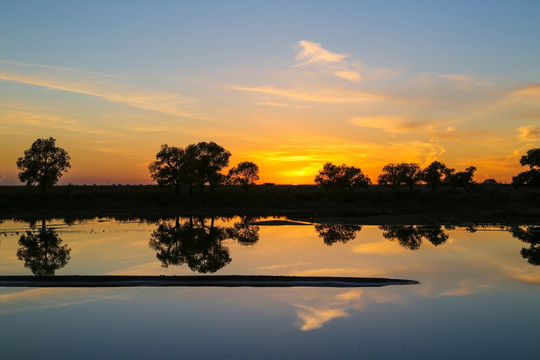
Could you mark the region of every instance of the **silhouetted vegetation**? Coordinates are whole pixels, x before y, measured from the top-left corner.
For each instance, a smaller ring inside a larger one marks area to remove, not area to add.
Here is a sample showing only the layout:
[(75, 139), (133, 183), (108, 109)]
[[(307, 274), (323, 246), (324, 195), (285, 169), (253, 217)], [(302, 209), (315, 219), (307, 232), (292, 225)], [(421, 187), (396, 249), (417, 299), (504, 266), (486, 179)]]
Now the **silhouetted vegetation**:
[(70, 258), (71, 249), (66, 244), (62, 245), (62, 240), (53, 228), (46, 228), (44, 219), (40, 228), (37, 232), (28, 231), (20, 237), (19, 242), (20, 247), (17, 252), (17, 256), (19, 260), (24, 261), (24, 266), (30, 269), (33, 274), (39, 276), (53, 276), (57, 270), (66, 266)]
[(442, 186), (446, 182), (448, 182), (448, 178), (452, 171), (444, 164), (438, 161), (434, 161), (423, 170), (422, 170), (419, 176), (421, 181), (422, 181), (427, 185), (431, 187), (433, 191)]
[(421, 180), (420, 175), (421, 171), (419, 165), (415, 163), (399, 163), (397, 164), (391, 163), (383, 166), (383, 173), (379, 177), (377, 182), (381, 185), (390, 185), (397, 189), (401, 185), (407, 185), (412, 192), (414, 186)]
[(326, 245), (330, 246), (337, 242), (345, 243), (356, 238), (356, 233), (360, 231), (363, 228), (359, 225), (330, 224), (316, 224), (315, 229), (318, 234), (323, 240)]
[(363, 174), (362, 170), (353, 166), (341, 165), (335, 165), (329, 162), (327, 162), (316, 176), (314, 180), (316, 184), (322, 185), (328, 188), (347, 188), (351, 190), (360, 187), (366, 187), (371, 184), (371, 180), (367, 176)]
[(229, 158), (231, 154), (222, 147), (213, 142), (200, 142), (197, 144), (191, 144), (185, 149), (169, 146), (166, 144), (162, 145), (161, 149), (156, 155), (156, 160), (148, 166), (152, 178), (161, 186), (173, 186), (178, 198), (181, 185), (188, 185), (190, 195), (195, 184), (199, 184), (200, 191), (202, 192), (205, 184), (209, 185), (212, 192), (215, 186), (224, 183), (225, 176), (219, 172), (229, 164)]
[(241, 221), (234, 224), (233, 227), (226, 229), (229, 238), (236, 240), (239, 244), (247, 246), (253, 245), (258, 242), (259, 238), (259, 226), (250, 223), (255, 220), (253, 217), (245, 216), (241, 217)]
[(530, 248), (521, 248), (521, 256), (525, 259), (531, 264), (536, 266), (540, 265), (540, 226), (512, 226), (508, 228), (512, 235), (512, 236), (530, 245)]
[(215, 225), (215, 217), (208, 218), (192, 216), (182, 224), (177, 216), (174, 225), (164, 222), (160, 223), (157, 228), (151, 235), (148, 246), (157, 251), (156, 256), (165, 268), (171, 265), (179, 266), (185, 264), (192, 270), (201, 273), (213, 273), (224, 267), (231, 262), (229, 250), (221, 243), (227, 239), (233, 239), (244, 245), (254, 245), (259, 239), (259, 227), (249, 224), (250, 218), (245, 217), (239, 222), (230, 227), (220, 226)]
[(379, 227), (383, 232), (383, 237), (389, 240), (393, 241), (397, 240), (400, 245), (411, 250), (416, 250), (420, 248), (423, 239), (430, 241), (433, 245), (437, 246), (446, 242), (449, 237), (444, 231), (441, 226), (429, 226), (421, 225), (423, 226), (409, 225), (384, 225)]
[(18, 177), (22, 182), (26, 182), (28, 186), (38, 184), (44, 193), (57, 182), (64, 172), (71, 167), (70, 162), (70, 158), (67, 152), (63, 149), (55, 146), (55, 139), (51, 137), (48, 139), (38, 139), (31, 145), (30, 149), (24, 151), (24, 157), (17, 159), (17, 166), (20, 171)]
[(470, 166), (464, 171), (458, 172), (454, 172), (454, 169), (450, 169), (450, 173), (447, 177), (448, 184), (454, 188), (455, 191), (459, 187), (463, 187), (461, 188), (467, 189), (473, 186), (474, 184), (473, 178), (476, 171), (476, 167)]
[(528, 151), (527, 150), (527, 154), (522, 156), (519, 163), (523, 166), (529, 166), (530, 170), (522, 172), (512, 178), (512, 184), (519, 186), (519, 185), (540, 186), (540, 148), (535, 148)]
[(255, 163), (251, 162), (240, 162), (237, 166), (230, 169), (227, 176), (228, 183), (232, 185), (238, 185), (242, 186), (247, 189), (247, 186), (254, 185), (257, 180), (259, 180), (259, 168)]

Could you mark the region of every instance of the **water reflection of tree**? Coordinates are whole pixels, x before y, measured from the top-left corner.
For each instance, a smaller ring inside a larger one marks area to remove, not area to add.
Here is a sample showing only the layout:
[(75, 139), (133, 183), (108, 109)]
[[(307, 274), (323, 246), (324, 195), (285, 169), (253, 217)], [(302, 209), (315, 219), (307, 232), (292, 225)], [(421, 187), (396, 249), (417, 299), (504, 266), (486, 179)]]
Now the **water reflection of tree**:
[(244, 245), (253, 244), (259, 240), (259, 228), (249, 224), (250, 218), (243, 218), (239, 223), (235, 223), (232, 227), (216, 226), (214, 217), (208, 219), (191, 217), (181, 225), (178, 217), (175, 221), (175, 226), (167, 223), (161, 223), (151, 236), (149, 246), (157, 251), (156, 257), (161, 261), (163, 267), (186, 264), (191, 270), (201, 273), (213, 273), (228, 265), (231, 261), (229, 249), (222, 244), (225, 239), (234, 239)]
[(245, 216), (241, 218), (241, 221), (234, 224), (232, 228), (227, 228), (227, 233), (230, 238), (237, 240), (239, 244), (248, 246), (253, 245), (259, 240), (259, 226), (251, 224), (255, 219), (255, 218)]
[(362, 227), (358, 225), (329, 224), (316, 224), (315, 229), (318, 234), (323, 240), (326, 245), (330, 246), (337, 242), (346, 243), (351, 240), (355, 239), (357, 231), (361, 231)]
[(536, 266), (540, 265), (540, 226), (512, 226), (508, 228), (512, 235), (512, 236), (530, 245), (530, 248), (521, 248), (521, 256), (525, 259), (531, 264)]
[(24, 261), (24, 266), (30, 269), (34, 275), (43, 276), (51, 276), (55, 274), (55, 271), (66, 266), (71, 257), (70, 256), (71, 249), (66, 244), (62, 245), (62, 240), (53, 228), (46, 228), (44, 219), (40, 228), (37, 232), (28, 231), (20, 237), (19, 242), (20, 247), (17, 251), (17, 256), (19, 260)]
[(393, 241), (397, 240), (400, 245), (411, 250), (416, 250), (420, 248), (423, 239), (427, 240), (436, 246), (443, 244), (448, 240), (449, 236), (443, 229), (442, 226), (431, 226), (421, 225), (417, 226), (413, 225), (385, 225), (379, 227), (383, 232), (383, 237), (389, 240)]

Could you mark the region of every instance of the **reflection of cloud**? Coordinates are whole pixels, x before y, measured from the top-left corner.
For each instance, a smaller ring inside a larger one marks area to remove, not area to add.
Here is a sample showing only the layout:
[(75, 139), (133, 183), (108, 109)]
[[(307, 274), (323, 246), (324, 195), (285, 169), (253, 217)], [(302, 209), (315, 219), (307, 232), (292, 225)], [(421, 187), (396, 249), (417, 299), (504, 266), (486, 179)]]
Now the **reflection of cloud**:
[(394, 246), (396, 245), (392, 243), (387, 241), (382, 241), (378, 242), (365, 243), (355, 246), (352, 250), (354, 253), (361, 254), (384, 255), (391, 254), (405, 253), (407, 250), (402, 247)]
[(342, 317), (346, 317), (351, 316), (341, 309), (321, 309), (313, 308), (301, 305), (295, 305), (302, 309), (297, 311), (297, 315), (301, 323), (300, 328), (301, 331), (308, 331), (320, 328), (326, 323), (336, 318)]
[(540, 128), (537, 127), (533, 125), (529, 125), (527, 126), (522, 126), (518, 128), (519, 135), (519, 139), (525, 141), (534, 141), (538, 140), (538, 135), (540, 132)]
[(478, 292), (479, 290), (491, 287), (491, 285), (487, 284), (474, 284), (470, 281), (466, 280), (463, 280), (458, 282), (457, 288), (450, 290), (441, 292), (438, 296), (467, 296)]
[(341, 62), (349, 55), (343, 54), (339, 54), (333, 53), (328, 50), (324, 49), (320, 43), (308, 41), (303, 40), (298, 42), (300, 50), (296, 56), (296, 60), (301, 62), (296, 66), (301, 66), (313, 63), (322, 63)]
[(1, 307), (0, 314), (23, 312), (31, 310), (36, 310), (50, 308), (56, 308), (93, 302), (122, 297), (119, 295), (108, 295), (108, 292), (95, 289), (68, 289), (46, 288), (38, 288), (0, 295), (0, 303)]

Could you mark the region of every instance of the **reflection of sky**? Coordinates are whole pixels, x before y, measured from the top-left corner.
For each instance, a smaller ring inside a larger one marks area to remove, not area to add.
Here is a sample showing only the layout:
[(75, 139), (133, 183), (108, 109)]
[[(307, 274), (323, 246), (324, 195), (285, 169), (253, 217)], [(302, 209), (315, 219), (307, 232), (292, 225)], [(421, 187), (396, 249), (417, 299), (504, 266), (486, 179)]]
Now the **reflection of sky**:
[[(535, 307), (539, 299), (540, 268), (530, 265), (520, 254), (520, 248), (528, 246), (504, 231), (479, 231), (471, 234), (463, 229), (447, 230), (449, 240), (436, 247), (424, 239), (419, 249), (412, 251), (384, 238), (377, 226), (364, 226), (350, 242), (326, 245), (311, 226), (261, 226), (259, 230), (260, 240), (254, 246), (244, 246), (231, 239), (222, 242), (229, 249), (232, 262), (216, 274), (330, 275), (388, 277), (418, 280), (420, 285), (376, 288), (338, 289), (311, 288), (253, 289), (189, 288), (167, 289), (144, 288), (122, 289), (0, 289), (0, 348), (13, 355), (19, 337), (39, 337), (36, 346), (24, 348), (22, 358), (33, 358), (40, 347), (53, 352), (51, 342), (70, 343), (59, 353), (67, 354), (78, 346), (85, 348), (89, 358), (113, 356), (132, 346), (133, 356), (141, 358), (170, 354), (217, 356), (221, 350), (240, 358), (249, 358), (264, 348), (269, 359), (290, 352), (309, 358), (348, 357), (362, 354), (367, 357), (427, 358), (425, 354), (446, 358), (462, 357), (466, 354), (505, 356), (528, 353), (526, 346), (516, 350), (514, 344), (525, 342), (539, 330), (540, 316)], [(157, 225), (137, 222), (90, 221), (58, 228), (59, 236), (72, 250), (72, 260), (56, 274), (194, 274), (185, 266), (161, 267), (148, 243), (150, 235)], [(0, 274), (30, 274), (16, 257), (18, 238), (27, 227), (26, 223), (7, 221), (1, 224), (0, 265)], [(106, 356), (88, 342), (108, 343), (113, 352)], [(156, 347), (152, 351), (141, 347), (140, 343), (150, 339)], [(236, 218), (229, 222), (216, 220), (216, 226), (229, 226), (240, 220)], [(210, 337), (219, 350), (203, 346)], [(44, 335), (41, 326), (50, 322), (51, 330)], [(180, 336), (182, 345), (171, 349), (169, 343), (176, 343)]]

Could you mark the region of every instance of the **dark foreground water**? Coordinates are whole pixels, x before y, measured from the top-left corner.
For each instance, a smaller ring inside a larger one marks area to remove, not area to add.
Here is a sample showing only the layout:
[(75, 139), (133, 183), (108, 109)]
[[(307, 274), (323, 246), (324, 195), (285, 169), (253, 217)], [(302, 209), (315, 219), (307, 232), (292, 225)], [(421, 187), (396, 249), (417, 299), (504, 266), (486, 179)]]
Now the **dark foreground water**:
[(537, 340), (540, 329), (540, 301), (539, 232), (532, 226), (491, 226), (477, 227), (401, 226), (287, 225), (267, 219), (184, 219), (152, 222), (121, 222), (108, 219), (99, 219), (67, 225), (60, 220), (34, 223), (4, 221), (0, 226), (0, 275), (57, 274), (128, 274), (139, 275), (238, 274), (349, 276), (400, 278), (420, 281), (419, 285), (345, 289), (300, 287), (293, 288), (0, 288), (0, 359), (147, 359), (151, 358), (182, 359), (228, 358), (235, 359), (478, 359), (538, 358)]

